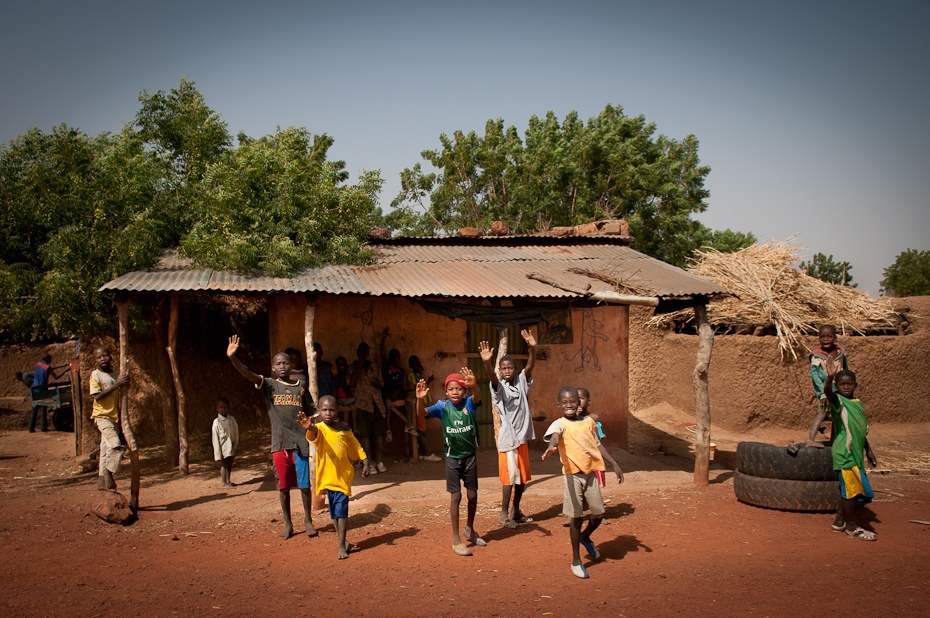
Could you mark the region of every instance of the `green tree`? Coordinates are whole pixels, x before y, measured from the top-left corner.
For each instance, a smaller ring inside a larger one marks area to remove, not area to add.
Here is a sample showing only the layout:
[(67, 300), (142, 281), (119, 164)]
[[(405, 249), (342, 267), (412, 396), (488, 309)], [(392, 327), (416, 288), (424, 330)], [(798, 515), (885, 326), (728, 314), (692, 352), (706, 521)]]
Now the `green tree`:
[(573, 225), (605, 218), (627, 218), (636, 249), (681, 266), (694, 249), (704, 244), (713, 233), (690, 216), (706, 209), (704, 181), (710, 169), (700, 165), (697, 140), (692, 134), (680, 141), (655, 134), (656, 127), (642, 117), (626, 117), (621, 107), (608, 105), (597, 117), (582, 122), (574, 111), (561, 122), (551, 111), (543, 119), (533, 115), (522, 138), (514, 127), (505, 127), (503, 120), (488, 120), (483, 136), (459, 131), (439, 136), (440, 149), (422, 151), (421, 156), (435, 171), (426, 171), (419, 162), (401, 173), (401, 190), (391, 204), (394, 209), (386, 218), (389, 225), (402, 234), (454, 233), (461, 226), (488, 228), (493, 221), (501, 219), (512, 234), (530, 233), (554, 226)]
[(882, 271), (884, 276), (880, 284), (882, 294), (896, 297), (930, 295), (930, 251), (920, 251), (909, 249), (897, 255), (894, 263)]
[(838, 262), (834, 261), (832, 254), (828, 256), (821, 253), (817, 253), (812, 257), (811, 262), (801, 261), (798, 269), (810, 276), (836, 285), (842, 285), (855, 288), (859, 285), (852, 282), (853, 277), (851, 273), (852, 267), (848, 261)]
[(723, 253), (730, 253), (735, 252), (750, 246), (756, 243), (757, 239), (754, 234), (735, 231), (729, 229), (721, 230), (712, 230), (705, 227), (704, 230), (705, 237), (701, 242), (703, 246), (712, 248)]
[(265, 272), (281, 277), (302, 268), (331, 263), (363, 262), (368, 258), (364, 243), (370, 231), (380, 220), (380, 210), (375, 206), (382, 182), (378, 171), (364, 173), (355, 185), (347, 185), (348, 174), (343, 161), (327, 161), (327, 154), (334, 141), (327, 135), (312, 136), (306, 129), (289, 128), (259, 139), (240, 138), (240, 147), (207, 169), (192, 211), (197, 222), (181, 242), (181, 250), (199, 264), (218, 269)]

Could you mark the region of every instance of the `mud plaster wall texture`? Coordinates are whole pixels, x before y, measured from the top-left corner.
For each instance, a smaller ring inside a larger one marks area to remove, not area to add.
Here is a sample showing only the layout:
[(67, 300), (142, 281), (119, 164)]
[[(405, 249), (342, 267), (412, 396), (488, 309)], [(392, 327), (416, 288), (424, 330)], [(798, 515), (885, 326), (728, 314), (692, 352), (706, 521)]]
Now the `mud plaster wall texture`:
[[(806, 350), (797, 361), (781, 361), (777, 338), (734, 335), (715, 336), (709, 375), (709, 386), (712, 423), (731, 430), (739, 430), (768, 426), (794, 428), (809, 428), (815, 409)], [(838, 336), (839, 343), (846, 347), (852, 369), (857, 375), (858, 387), (855, 395), (862, 400), (870, 422), (930, 422), (930, 307), (930, 296), (896, 299), (896, 306), (910, 308), (911, 326), (906, 336)], [(689, 412), (694, 410), (691, 376), (694, 366), (698, 339), (696, 335), (682, 335), (643, 327), (651, 312), (635, 307), (631, 314), (630, 341), (631, 353), (631, 410), (644, 409), (663, 402)], [(805, 343), (810, 349), (819, 345), (815, 337), (806, 337)]]

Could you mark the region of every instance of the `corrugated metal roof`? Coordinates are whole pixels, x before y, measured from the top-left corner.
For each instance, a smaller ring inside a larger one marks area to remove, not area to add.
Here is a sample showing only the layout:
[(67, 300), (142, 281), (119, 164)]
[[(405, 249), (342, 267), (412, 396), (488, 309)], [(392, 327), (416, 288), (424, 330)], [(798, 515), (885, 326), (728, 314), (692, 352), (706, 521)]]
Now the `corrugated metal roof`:
[(289, 279), (189, 267), (190, 263), (172, 252), (166, 255), (156, 268), (126, 274), (104, 285), (100, 291), (155, 292), (295, 293), (356, 294), (378, 296), (473, 298), (577, 298), (574, 294), (527, 277), (527, 273), (536, 273), (570, 287), (584, 288), (590, 284), (592, 292), (615, 290), (610, 284), (569, 270), (576, 269), (607, 274), (638, 294), (663, 297), (706, 296), (725, 294), (726, 290), (708, 281), (636, 251), (621, 243), (606, 241), (602, 238), (573, 239), (569, 242), (553, 242), (550, 237), (536, 244), (533, 237), (476, 238), (471, 242), (450, 244), (444, 239), (416, 239), (407, 244), (397, 239), (382, 243), (376, 241), (371, 243), (375, 258), (374, 264), (365, 266), (330, 266), (302, 271)]

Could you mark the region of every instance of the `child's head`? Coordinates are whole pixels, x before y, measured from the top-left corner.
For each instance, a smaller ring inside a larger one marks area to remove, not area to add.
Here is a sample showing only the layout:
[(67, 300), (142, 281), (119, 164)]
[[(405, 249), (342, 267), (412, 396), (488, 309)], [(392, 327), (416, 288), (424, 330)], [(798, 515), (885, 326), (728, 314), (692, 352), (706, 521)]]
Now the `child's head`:
[(444, 385), (445, 393), (448, 398), (454, 405), (458, 405), (465, 400), (467, 390), (464, 378), (460, 373), (449, 374), (445, 380)]
[(507, 355), (502, 356), (499, 362), (499, 370), (502, 380), (511, 381), (516, 373), (515, 359), (511, 355), (507, 354)]
[(837, 372), (834, 378), (834, 384), (835, 390), (848, 399), (853, 397), (857, 382), (855, 373), (847, 369), (844, 369)]
[(330, 425), (338, 420), (338, 409), (335, 397), (329, 395), (325, 395), (320, 397), (317, 404), (317, 411), (325, 424)]
[(289, 347), (284, 350), (290, 359), (292, 368), (297, 369), (301, 367), (303, 363), (301, 353), (297, 349)]
[(273, 359), (272, 366), (272, 372), (275, 377), (282, 380), (289, 379), (292, 367), (292, 363), (290, 355), (283, 351), (276, 354)]
[(818, 337), (821, 348), (826, 351), (831, 351), (835, 348), (836, 338), (836, 329), (834, 325), (828, 324), (824, 324), (819, 327), (819, 335)]
[(357, 357), (362, 360), (367, 359), (370, 353), (370, 347), (366, 342), (361, 342), (358, 346), (356, 352)]
[(569, 386), (565, 386), (559, 389), (557, 403), (565, 418), (574, 419), (580, 411), (580, 404), (578, 391), (575, 387)]
[(111, 369), (112, 358), (109, 349), (104, 346), (97, 346), (94, 351), (94, 360), (97, 368), (108, 373)]
[(348, 363), (346, 357), (340, 356), (335, 359), (335, 364), (334, 362), (336, 368), (339, 373), (346, 373), (348, 370)]
[(41, 357), (41, 361), (46, 364), (50, 364), (52, 360), (52, 358), (50, 354), (46, 353)]
[(422, 364), (418, 356), (412, 354), (408, 359), (408, 365), (412, 371), (418, 373), (422, 372), (423, 368)]
[(393, 347), (388, 354), (388, 360), (391, 365), (398, 366), (400, 365), (401, 358), (401, 354), (399, 350)]
[(217, 398), (215, 406), (216, 412), (224, 416), (228, 416), (230, 409), (230, 404), (229, 399), (224, 396), (220, 396), (222, 397)]
[(578, 387), (577, 390), (578, 391), (579, 403), (582, 413), (587, 413), (590, 400), (590, 394), (587, 388), (582, 387)]
[(322, 361), (324, 352), (323, 348), (321, 344), (316, 341), (313, 345), (314, 353), (315, 351), (316, 362), (319, 363)]

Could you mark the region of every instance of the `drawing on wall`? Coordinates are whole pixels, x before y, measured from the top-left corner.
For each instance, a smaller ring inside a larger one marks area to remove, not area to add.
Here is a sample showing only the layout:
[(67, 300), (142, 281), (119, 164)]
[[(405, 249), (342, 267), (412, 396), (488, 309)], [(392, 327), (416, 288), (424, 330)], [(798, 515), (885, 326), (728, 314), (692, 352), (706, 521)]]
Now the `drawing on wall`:
[(597, 341), (609, 341), (608, 335), (601, 332), (605, 324), (595, 318), (592, 308), (586, 308), (581, 311), (582, 324), (578, 351), (573, 355), (565, 355), (564, 358), (569, 361), (574, 361), (578, 359), (578, 365), (573, 371), (580, 372), (585, 370), (586, 366), (591, 366), (597, 371), (602, 371), (597, 353)]
[[(354, 313), (351, 317), (359, 319), (361, 323), (359, 333), (360, 340), (373, 345), (375, 344), (375, 331), (373, 325), (373, 313), (375, 301), (373, 299), (369, 305), (368, 309), (358, 313)], [(370, 339), (366, 339), (366, 330), (369, 330), (371, 335)]]
[(538, 335), (539, 343), (547, 345), (558, 344), (569, 344), (573, 343), (573, 334), (571, 324), (571, 312), (569, 308), (549, 316), (547, 320), (539, 322), (538, 327)]

